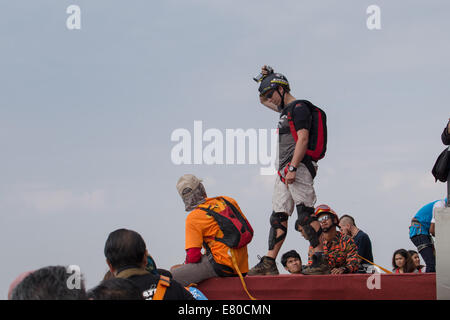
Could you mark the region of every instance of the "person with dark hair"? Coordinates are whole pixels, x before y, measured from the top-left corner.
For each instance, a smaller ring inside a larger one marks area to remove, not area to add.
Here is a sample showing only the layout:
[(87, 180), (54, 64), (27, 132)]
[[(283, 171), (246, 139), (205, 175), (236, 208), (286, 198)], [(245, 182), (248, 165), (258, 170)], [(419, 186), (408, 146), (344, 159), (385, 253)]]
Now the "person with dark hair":
[(407, 250), (403, 249), (399, 249), (394, 252), (392, 260), (393, 270), (393, 272), (397, 274), (402, 273), (411, 273), (415, 272), (416, 268), (412, 259), (410, 255)]
[[(185, 286), (192, 284), (197, 284), (204, 280), (215, 277), (232, 277), (247, 273), (248, 269), (248, 253), (246, 244), (239, 248), (231, 248), (224, 240), (228, 234), (224, 234), (218, 222), (213, 216), (217, 216), (221, 212), (226, 212), (235, 217), (239, 215), (242, 219), (240, 222), (246, 222), (246, 219), (234, 198), (224, 196), (218, 197), (208, 198), (202, 180), (191, 174), (185, 174), (177, 180), (176, 188), (185, 206), (185, 211), (190, 213), (186, 216), (185, 225), (185, 248), (186, 254), (184, 264), (174, 265), (170, 270), (175, 279)], [(205, 254), (202, 254), (202, 248), (205, 248)], [(234, 259), (236, 263), (232, 263)]]
[(86, 300), (87, 298), (84, 281), (81, 274), (79, 275), (74, 274), (69, 268), (62, 266), (48, 266), (32, 272), (23, 279), (12, 291), (11, 300)]
[[(318, 169), (317, 160), (324, 156), (326, 141), (325, 113), (318, 112), (319, 109), (310, 102), (305, 100), (298, 100), (292, 95), (290, 85), (286, 77), (267, 66), (263, 66), (260, 77), (253, 79), (260, 82), (258, 90), (261, 104), (280, 114), (278, 125), (278, 152), (277, 165), (278, 175), (275, 182), (272, 200), (272, 212), (269, 219), (270, 227), (268, 238), (268, 251), (248, 273), (248, 275), (279, 275), (275, 260), (285, 240), (288, 229), (288, 220), (295, 208), (298, 216), (294, 226), (297, 231), (301, 228), (317, 257), (314, 261), (314, 266), (319, 270), (327, 271), (327, 265), (323, 258), (322, 245), (320, 241), (320, 225), (314, 217), (314, 205), (316, 201), (316, 194), (314, 188), (314, 179)], [(311, 148), (316, 148), (317, 153), (311, 153)], [(320, 119), (317, 123), (313, 119)], [(320, 116), (314, 117), (317, 113)]]
[[(355, 221), (353, 217), (349, 215), (344, 215), (340, 217), (339, 228), (343, 234), (353, 238), (358, 250), (358, 255), (367, 260), (371, 262), (374, 262), (373, 258), (371, 241), (368, 235), (356, 226)], [(360, 261), (360, 272), (365, 272), (369, 268), (370, 264), (366, 261), (362, 259), (358, 258)]]
[(88, 291), (87, 295), (89, 299), (94, 300), (144, 300), (142, 294), (141, 290), (129, 279), (116, 278), (110, 278), (112, 279), (102, 281), (99, 285), (92, 289)]
[(146, 269), (148, 262), (148, 253), (145, 242), (137, 232), (125, 229), (119, 229), (110, 233), (106, 241), (104, 251), (107, 264), (112, 274), (116, 278), (122, 278), (131, 280), (140, 290), (144, 299), (147, 300), (159, 299), (168, 300), (194, 300), (193, 296), (182, 286), (175, 280), (153, 274)]
[(450, 118), (448, 122), (448, 123), (444, 129), (441, 136), (442, 141), (444, 145), (450, 145)]
[(352, 238), (343, 234), (336, 229), (339, 224), (339, 219), (336, 213), (327, 205), (323, 204), (316, 207), (315, 211), (315, 215), (320, 224), (322, 232), (321, 234), (323, 246), (324, 258), (327, 263), (328, 271), (321, 270), (314, 267), (314, 259), (317, 259), (312, 246), (310, 246), (308, 254), (308, 264), (301, 273), (307, 275), (313, 275), (330, 273), (332, 274), (355, 273), (359, 270), (359, 261), (357, 257), (357, 248)]
[(297, 251), (293, 250), (290, 250), (282, 255), (281, 260), (281, 262), (283, 266), (286, 270), (287, 271), (292, 274), (301, 274), (302, 270), (302, 261), (300, 256)]
[(420, 259), (418, 252), (414, 250), (408, 250), (408, 254), (409, 253), (411, 258), (413, 261), (416, 268), (415, 272), (418, 273), (422, 273), (422, 270), (425, 266), (420, 263), (421, 262)]

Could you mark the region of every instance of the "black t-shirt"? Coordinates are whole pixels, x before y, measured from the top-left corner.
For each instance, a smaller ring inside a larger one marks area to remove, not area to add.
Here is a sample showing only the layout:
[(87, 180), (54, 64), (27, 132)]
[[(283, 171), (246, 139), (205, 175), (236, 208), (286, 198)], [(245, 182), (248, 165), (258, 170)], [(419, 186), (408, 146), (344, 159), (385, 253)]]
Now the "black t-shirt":
[[(371, 242), (369, 237), (366, 233), (361, 230), (359, 230), (357, 234), (353, 237), (353, 239), (356, 244), (358, 248), (358, 255), (372, 262), (373, 262), (372, 247)], [(364, 259), (361, 263), (367, 263)]]
[(310, 130), (311, 126), (312, 116), (310, 110), (307, 105), (300, 101), (296, 100), (285, 106), (281, 112), (278, 124), (279, 140), (279, 170), (285, 167), (292, 159), (294, 152), (296, 143), (292, 135), (288, 119), (288, 111), (292, 110), (292, 115), (295, 131), (303, 129)]
[[(137, 285), (142, 292), (143, 296), (145, 300), (151, 300), (156, 292), (157, 285), (160, 277), (152, 274), (146, 274), (144, 275), (134, 275), (128, 278), (130, 280), (136, 285)], [(167, 289), (165, 294), (163, 300), (195, 300), (191, 293), (187, 290), (179, 283), (171, 278), (170, 285)]]

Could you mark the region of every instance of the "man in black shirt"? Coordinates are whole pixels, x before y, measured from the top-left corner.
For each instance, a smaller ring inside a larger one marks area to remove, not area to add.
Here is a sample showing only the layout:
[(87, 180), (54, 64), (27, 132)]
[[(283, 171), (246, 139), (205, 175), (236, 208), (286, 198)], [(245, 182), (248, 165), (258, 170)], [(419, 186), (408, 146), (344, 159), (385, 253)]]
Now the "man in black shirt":
[[(104, 250), (107, 263), (114, 277), (128, 279), (134, 283), (139, 288), (142, 295), (145, 300), (152, 300), (156, 293), (157, 287), (160, 277), (151, 273), (146, 270), (148, 252), (144, 241), (140, 235), (135, 231), (124, 229), (119, 229), (109, 234)], [(166, 290), (162, 300), (195, 300), (193, 296), (180, 284), (174, 280), (170, 280), (169, 285)]]
[[(363, 258), (373, 263), (373, 258), (371, 241), (368, 235), (360, 229), (356, 227), (355, 221), (353, 217), (349, 215), (343, 215), (340, 219), (339, 226), (343, 234), (352, 237), (358, 249), (358, 255)], [(365, 269), (371, 264), (361, 258), (359, 258), (361, 266)]]
[(272, 213), (270, 217), (269, 247), (267, 253), (256, 266), (249, 270), (248, 275), (275, 275), (279, 274), (275, 261), (287, 234), (287, 222), (296, 207), (298, 215), (296, 224), (301, 226), (315, 253), (314, 267), (325, 272), (328, 267), (323, 258), (323, 248), (320, 241), (320, 225), (314, 215), (314, 206), (316, 199), (313, 182), (317, 165), (306, 153), (308, 145), (312, 120), (311, 112), (305, 102), (297, 99), (291, 95), (289, 84), (285, 76), (279, 73), (274, 73), (270, 67), (264, 66), (261, 73), (259, 90), (261, 103), (280, 114), (278, 125), (279, 140), (278, 145), (278, 171), (279, 177), (276, 178), (272, 202)]

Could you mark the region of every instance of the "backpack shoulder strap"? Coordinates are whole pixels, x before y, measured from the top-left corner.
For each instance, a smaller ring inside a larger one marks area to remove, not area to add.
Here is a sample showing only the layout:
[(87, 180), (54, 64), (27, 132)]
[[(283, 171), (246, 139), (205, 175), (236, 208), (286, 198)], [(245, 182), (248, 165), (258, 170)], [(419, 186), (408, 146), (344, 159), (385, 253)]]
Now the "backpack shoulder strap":
[(166, 292), (167, 288), (170, 287), (170, 278), (160, 275), (160, 278), (157, 285), (156, 291), (154, 295), (152, 300), (163, 300), (164, 297)]

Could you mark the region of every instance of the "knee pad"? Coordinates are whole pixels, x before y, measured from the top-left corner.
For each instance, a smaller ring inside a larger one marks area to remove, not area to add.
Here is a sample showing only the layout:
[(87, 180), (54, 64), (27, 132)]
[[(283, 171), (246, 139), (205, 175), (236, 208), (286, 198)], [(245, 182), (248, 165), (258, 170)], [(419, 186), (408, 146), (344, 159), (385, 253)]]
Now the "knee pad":
[(319, 237), (322, 232), (321, 228), (317, 231), (310, 225), (313, 221), (317, 221), (317, 219), (314, 215), (314, 207), (307, 207), (302, 203), (296, 206), (297, 210), (298, 218), (295, 224), (295, 228), (298, 232), (298, 226), (301, 226), (310, 243), (313, 248), (317, 247), (320, 243)]
[[(273, 250), (274, 246), (279, 242), (285, 239), (287, 232), (287, 228), (280, 223), (288, 220), (288, 216), (284, 213), (280, 212), (273, 212), (270, 217), (270, 224), (271, 226), (269, 234), (269, 250)], [(281, 229), (284, 233), (277, 237), (277, 229)]]

